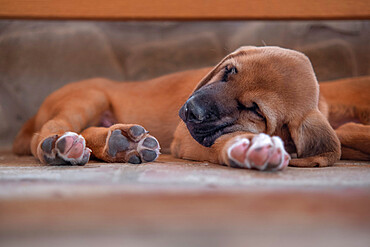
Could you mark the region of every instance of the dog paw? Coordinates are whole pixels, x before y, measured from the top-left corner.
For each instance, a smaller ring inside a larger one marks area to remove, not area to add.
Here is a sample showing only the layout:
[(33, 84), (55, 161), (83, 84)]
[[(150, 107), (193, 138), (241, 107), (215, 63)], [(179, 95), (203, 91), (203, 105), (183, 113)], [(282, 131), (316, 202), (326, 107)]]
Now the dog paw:
[(87, 149), (85, 140), (82, 136), (77, 134), (73, 132), (66, 132), (61, 136), (55, 135), (47, 138), (43, 140), (39, 147), (38, 152), (41, 161), (46, 164), (53, 165), (85, 165), (89, 160), (91, 151), (88, 147)]
[(235, 167), (263, 170), (270, 170), (272, 171), (281, 170), (288, 166), (290, 158), (289, 154), (285, 151), (283, 142), (279, 137), (275, 136), (271, 137), (265, 134), (261, 133), (253, 137), (251, 141), (246, 138), (235, 137), (235, 141), (227, 150), (227, 155), (230, 166)]
[(108, 157), (108, 161), (113, 162), (126, 162), (134, 164), (139, 164), (145, 162), (150, 162), (154, 161), (158, 157), (160, 153), (160, 149), (159, 142), (145, 130), (142, 126), (136, 125), (127, 128), (123, 125), (114, 125), (108, 133), (105, 151)]

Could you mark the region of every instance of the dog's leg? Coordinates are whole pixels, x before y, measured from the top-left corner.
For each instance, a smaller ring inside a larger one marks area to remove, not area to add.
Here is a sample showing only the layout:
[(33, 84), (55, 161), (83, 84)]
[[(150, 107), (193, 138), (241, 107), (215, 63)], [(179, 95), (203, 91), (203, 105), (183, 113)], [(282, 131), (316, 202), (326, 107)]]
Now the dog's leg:
[(91, 150), (86, 147), (86, 143), (84, 137), (78, 134), (87, 126), (97, 121), (103, 112), (109, 108), (109, 102), (104, 93), (94, 89), (86, 90), (71, 90), (71, 88), (63, 88), (46, 99), (36, 116), (36, 125), (40, 126), (39, 131), (34, 134), (31, 143), (31, 150), (33, 155), (45, 164), (59, 165), (62, 164), (83, 165), (87, 163), (89, 159)]
[(158, 141), (145, 130), (142, 126), (130, 124), (115, 124), (108, 128), (102, 127), (92, 127), (88, 128), (81, 133), (86, 138), (87, 146), (92, 149), (93, 155), (99, 159), (109, 162), (127, 162), (135, 164), (139, 164), (143, 162), (149, 162), (153, 161), (158, 157), (160, 148)]
[(52, 165), (61, 165), (65, 164), (70, 165), (83, 165), (87, 163), (89, 159), (91, 150), (87, 148), (85, 140), (82, 136), (77, 134), (87, 125), (87, 121), (81, 118), (81, 112), (75, 111), (69, 111), (71, 115), (64, 115), (62, 111), (59, 115), (48, 121), (43, 125), (40, 131), (34, 134), (31, 143), (31, 148), (32, 154), (42, 162), (42, 163)]
[(199, 144), (186, 132), (185, 127), (179, 126), (175, 134), (175, 138), (171, 146), (171, 151), (176, 157), (200, 161), (207, 161), (227, 165), (231, 167), (245, 168), (263, 170), (279, 170), (283, 169), (288, 165), (290, 158), (289, 154), (285, 150), (282, 140), (278, 136), (271, 137), (263, 133), (257, 134), (238, 132), (227, 134), (219, 137), (211, 147), (207, 148)]
[(366, 125), (355, 123), (346, 123), (335, 130), (338, 137), (341, 143), (342, 151), (341, 159), (358, 160), (370, 160), (370, 125)]
[(223, 159), (226, 164), (232, 167), (234, 167), (263, 170), (281, 170), (288, 166), (290, 158), (289, 154), (285, 150), (283, 142), (279, 136), (270, 136), (262, 133), (260, 134), (244, 134), (235, 136), (226, 142), (222, 151)]

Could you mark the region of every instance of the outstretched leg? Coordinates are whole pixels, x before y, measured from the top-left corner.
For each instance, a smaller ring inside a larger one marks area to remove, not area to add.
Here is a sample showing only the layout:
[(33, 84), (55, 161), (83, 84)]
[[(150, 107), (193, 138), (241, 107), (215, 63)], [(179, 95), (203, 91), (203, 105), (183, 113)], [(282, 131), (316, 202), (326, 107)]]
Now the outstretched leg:
[[(136, 163), (149, 162), (154, 160), (158, 157), (160, 148), (158, 142), (154, 137), (150, 136), (144, 128), (138, 125), (126, 124), (121, 124), (111, 125), (115, 123), (108, 120), (104, 113), (110, 112), (110, 102), (103, 90), (101, 90), (101, 81), (93, 80), (66, 86), (50, 95), (44, 102), (40, 108), (36, 116), (25, 125), (17, 137), (14, 146), (14, 152), (20, 154), (25, 154), (28, 146), (34, 156), (44, 164), (61, 165), (59, 164), (79, 165), (83, 165), (87, 163), (92, 151), (94, 156), (102, 160), (110, 162), (125, 162)], [(99, 125), (111, 127), (86, 127)], [(105, 86), (110, 81), (103, 81)]]
[(39, 130), (33, 136), (31, 142), (31, 153), (43, 163), (57, 165), (61, 164), (84, 165), (89, 159), (91, 150), (87, 148), (85, 140), (82, 136), (77, 134), (90, 125), (96, 124), (103, 112), (109, 109), (109, 102), (105, 95), (98, 90), (92, 89), (78, 88), (74, 89), (66, 87), (49, 96), (44, 102), (36, 116), (35, 121), (35, 129)]
[(236, 132), (224, 135), (218, 138), (212, 146), (208, 148), (199, 144), (191, 137), (183, 123), (181, 122), (176, 131), (174, 140), (171, 146), (171, 151), (176, 157), (200, 161), (207, 161), (227, 165), (231, 167), (245, 168), (263, 170), (282, 170), (288, 165), (290, 158), (289, 154), (285, 150), (282, 140), (278, 136), (271, 137), (265, 134), (256, 134), (241, 132)]
[[(184, 123), (182, 121), (177, 128), (174, 137), (171, 147), (171, 153), (175, 156), (181, 158), (200, 161), (209, 161), (214, 163), (223, 164), (233, 167), (248, 168), (252, 168), (260, 170), (280, 170), (289, 165), (303, 167), (326, 166), (333, 165), (328, 160), (332, 160), (337, 157), (339, 160), (339, 151), (335, 150), (331, 152), (325, 153), (302, 155), (297, 158), (291, 159), (289, 155), (285, 150), (283, 142), (279, 136), (269, 136), (263, 133), (257, 134), (242, 132), (236, 132), (223, 135), (218, 138), (211, 147), (205, 147), (196, 142), (191, 136)], [(326, 145), (334, 143), (336, 148), (338, 142), (338, 150), (340, 150), (339, 141), (335, 135), (334, 130), (327, 135), (330, 137), (334, 136), (336, 138), (333, 143), (331, 138), (326, 138)], [(333, 159), (333, 152), (335, 156)]]
[(102, 127), (92, 127), (88, 128), (81, 133), (87, 141), (87, 147), (91, 148), (93, 155), (97, 158), (109, 162), (127, 162), (135, 164), (139, 164), (143, 162), (149, 162), (153, 161), (158, 157), (160, 148), (158, 141), (145, 130), (142, 126), (130, 124), (115, 124), (108, 128)]

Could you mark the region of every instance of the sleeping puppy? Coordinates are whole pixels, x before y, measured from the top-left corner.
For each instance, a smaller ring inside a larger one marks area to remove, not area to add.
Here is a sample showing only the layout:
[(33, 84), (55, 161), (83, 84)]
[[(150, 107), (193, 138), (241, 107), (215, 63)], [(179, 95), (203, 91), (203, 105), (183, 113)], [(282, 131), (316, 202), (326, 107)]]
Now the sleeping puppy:
[[(16, 154), (32, 154), (44, 164), (62, 164), (83, 165), (87, 163), (91, 154), (98, 159), (108, 162), (127, 162), (135, 164), (154, 161), (159, 155), (160, 143), (164, 152), (170, 151), (176, 157), (200, 161), (208, 161), (235, 167), (265, 170), (281, 170), (289, 164), (295, 166), (329, 166), (341, 158), (341, 139), (344, 158), (357, 159), (369, 159), (370, 147), (369, 115), (370, 111), (369, 94), (369, 78), (356, 78), (322, 85), (324, 95), (319, 95), (319, 86), (310, 62), (306, 56), (296, 51), (275, 47), (242, 47), (227, 56), (216, 67), (177, 73), (147, 81), (132, 83), (118, 83), (105, 79), (92, 79), (67, 85), (53, 93), (44, 101), (37, 114), (24, 125), (14, 142), (13, 149)], [(339, 127), (336, 134), (332, 126)]]

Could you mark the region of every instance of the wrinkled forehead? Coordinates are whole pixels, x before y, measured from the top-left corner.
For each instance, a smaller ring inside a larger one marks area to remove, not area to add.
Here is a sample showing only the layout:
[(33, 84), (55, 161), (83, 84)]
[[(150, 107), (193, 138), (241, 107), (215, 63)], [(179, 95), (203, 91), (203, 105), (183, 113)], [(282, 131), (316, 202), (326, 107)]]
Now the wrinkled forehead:
[(234, 66), (239, 69), (241, 69), (250, 61), (256, 61), (262, 59), (268, 55), (265, 49), (257, 48), (259, 47), (247, 46), (243, 46), (245, 47), (241, 47), (228, 55), (222, 60), (220, 62), (215, 68), (215, 72), (217, 72), (226, 66), (230, 65)]
[[(262, 76), (266, 79), (274, 76), (280, 78), (284, 77), (288, 79), (296, 78), (301, 76), (306, 77), (309, 75), (309, 77), (314, 77), (313, 69), (309, 60), (305, 55), (299, 52), (283, 48), (270, 46), (271, 47), (265, 47), (243, 46), (228, 55), (217, 64), (200, 82), (195, 90), (197, 90), (203, 86), (214, 81), (211, 79), (216, 76), (220, 76), (220, 72), (230, 65), (235, 67), (238, 71), (243, 72), (243, 76)], [(311, 78), (313, 82), (315, 82), (315, 78)]]
[(258, 47), (249, 46), (245, 46), (239, 48), (225, 57), (221, 62), (220, 65), (224, 64), (226, 62), (233, 62), (237, 63), (237, 61), (242, 59), (244, 57), (245, 59), (245, 57), (254, 53), (258, 53), (262, 51), (257, 48)]
[(302, 55), (304, 58), (304, 55), (298, 52), (278, 47), (261, 47), (247, 46), (243, 46), (228, 55), (223, 59), (219, 65), (223, 65), (226, 63), (231, 63), (236, 65), (240, 64), (244, 62), (250, 58), (257, 59), (274, 59), (279, 58), (279, 60), (287, 61), (293, 60), (297, 60), (302, 59)]
[(260, 47), (246, 46), (238, 49), (226, 56), (218, 65), (215, 72), (219, 71), (226, 66), (233, 65), (240, 71), (245, 69), (257, 71), (262, 71), (266, 74), (271, 73), (281, 76), (288, 76), (288, 77), (301, 74), (314, 74), (313, 71), (312, 66), (308, 58), (302, 53), (293, 50), (276, 47)]
[(221, 68), (230, 64), (238, 68), (239, 71), (245, 71), (243, 74), (243, 79), (251, 85), (255, 84), (262, 88), (266, 88), (267, 90), (282, 91), (284, 90), (284, 95), (288, 98), (292, 98), (295, 102), (297, 99), (302, 99), (306, 102), (310, 101), (305, 94), (315, 97), (317, 97), (312, 95), (318, 95), (318, 83), (310, 61), (307, 56), (300, 52), (288, 49), (277, 47), (261, 47), (245, 46), (247, 47), (242, 47), (231, 53), (225, 58), (220, 67)]
[(196, 91), (202, 87), (203, 86), (209, 83), (213, 77), (217, 75), (225, 66), (229, 65), (233, 65), (238, 68), (241, 68), (244, 62), (241, 60), (245, 60), (246, 57), (249, 57), (250, 54), (254, 52), (259, 52), (257, 47), (249, 46), (243, 46), (245, 47), (241, 47), (228, 55), (221, 60), (198, 84), (194, 91)]

